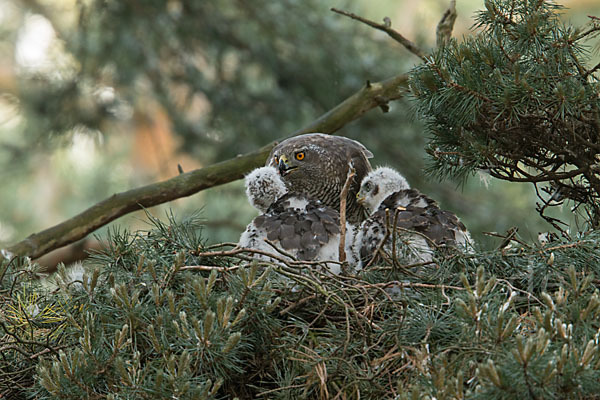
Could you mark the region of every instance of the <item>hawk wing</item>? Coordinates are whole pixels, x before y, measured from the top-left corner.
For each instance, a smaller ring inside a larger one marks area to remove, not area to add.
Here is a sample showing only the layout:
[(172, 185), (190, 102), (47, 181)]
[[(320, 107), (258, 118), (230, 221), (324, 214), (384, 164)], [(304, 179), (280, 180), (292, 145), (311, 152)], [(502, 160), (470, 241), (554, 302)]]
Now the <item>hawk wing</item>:
[[(358, 240), (360, 259), (365, 264), (370, 262), (373, 257), (378, 257), (377, 251), (382, 241), (386, 239), (383, 249), (389, 253), (393, 252), (403, 255), (401, 261), (410, 263), (431, 260), (432, 250), (438, 247), (453, 246), (466, 246), (466, 241), (470, 239), (465, 226), (453, 213), (439, 208), (437, 202), (414, 189), (405, 189), (388, 196), (380, 206), (361, 226)], [(393, 235), (396, 235), (396, 243), (397, 249), (392, 249)]]
[[(321, 204), (317, 201), (301, 194), (288, 193), (275, 202), (265, 213), (255, 218), (248, 227), (247, 231), (255, 230), (253, 237), (259, 238), (252, 242), (244, 243), (240, 240), (240, 246), (254, 248), (258, 245), (263, 251), (268, 244), (264, 243), (265, 238), (300, 260), (311, 261), (316, 259), (321, 249), (332, 241), (339, 240), (339, 214), (334, 210)], [(271, 248), (270, 252), (276, 251)]]

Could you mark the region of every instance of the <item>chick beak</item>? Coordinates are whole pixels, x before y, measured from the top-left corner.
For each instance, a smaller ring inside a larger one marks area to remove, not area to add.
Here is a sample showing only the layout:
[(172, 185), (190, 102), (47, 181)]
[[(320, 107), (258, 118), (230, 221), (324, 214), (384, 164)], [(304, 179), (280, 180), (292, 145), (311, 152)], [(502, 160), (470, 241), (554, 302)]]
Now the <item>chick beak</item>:
[(279, 159), (278, 169), (281, 176), (284, 176), (291, 172), (292, 170), (296, 168), (297, 167), (290, 166), (288, 165), (288, 161), (286, 156), (282, 155)]
[(360, 191), (359, 191), (356, 196), (357, 200), (361, 205), (365, 202), (366, 198), (363, 196), (362, 196)]

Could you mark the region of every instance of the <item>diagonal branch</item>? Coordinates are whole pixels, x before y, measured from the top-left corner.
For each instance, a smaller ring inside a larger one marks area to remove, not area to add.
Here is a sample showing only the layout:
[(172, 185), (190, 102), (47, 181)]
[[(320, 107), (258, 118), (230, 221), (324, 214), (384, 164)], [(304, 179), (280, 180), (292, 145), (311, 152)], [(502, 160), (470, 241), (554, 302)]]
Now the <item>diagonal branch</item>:
[[(79, 214), (59, 224), (38, 233), (33, 234), (21, 241), (5, 249), (14, 255), (37, 258), (55, 249), (77, 241), (99, 228), (122, 216), (137, 210), (154, 206), (194, 194), (202, 190), (240, 179), (253, 169), (263, 165), (276, 142), (272, 142), (255, 151), (206, 167), (185, 173), (165, 181), (152, 184), (116, 194), (96, 204)], [(294, 132), (291, 136), (311, 132), (333, 133), (373, 108), (385, 106), (388, 102), (401, 98), (407, 90), (407, 76), (402, 74), (381, 82), (367, 84), (353, 95), (304, 128)]]
[(335, 8), (331, 8), (331, 11), (351, 18), (355, 20), (359, 21), (372, 27), (379, 30), (386, 32), (388, 35), (401, 44), (408, 50), (412, 53), (421, 58), (422, 60), (427, 61), (425, 54), (416, 44), (411, 41), (395, 30), (391, 28), (391, 24), (386, 17), (386, 24), (380, 24), (352, 13), (341, 10)]

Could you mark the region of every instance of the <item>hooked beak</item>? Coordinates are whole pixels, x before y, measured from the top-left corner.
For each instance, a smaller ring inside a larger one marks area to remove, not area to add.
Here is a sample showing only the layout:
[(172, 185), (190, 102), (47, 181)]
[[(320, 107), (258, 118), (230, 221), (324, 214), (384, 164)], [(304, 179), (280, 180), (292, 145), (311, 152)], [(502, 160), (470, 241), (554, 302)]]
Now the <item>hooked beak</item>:
[(282, 155), (279, 159), (278, 168), (279, 172), (281, 176), (284, 176), (290, 173), (295, 169), (298, 167), (294, 166), (289, 166), (288, 163), (287, 157), (286, 157)]
[(365, 196), (362, 196), (360, 191), (359, 191), (356, 196), (357, 200), (359, 203), (359, 204), (363, 205), (366, 199)]

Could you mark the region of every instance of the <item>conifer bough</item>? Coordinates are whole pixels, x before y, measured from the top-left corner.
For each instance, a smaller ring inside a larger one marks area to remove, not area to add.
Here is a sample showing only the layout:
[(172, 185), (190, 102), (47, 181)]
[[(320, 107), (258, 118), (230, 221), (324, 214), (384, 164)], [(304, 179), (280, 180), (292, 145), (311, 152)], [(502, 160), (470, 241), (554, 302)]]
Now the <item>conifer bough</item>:
[(530, 182), (535, 185), (542, 203), (537, 206), (543, 218), (546, 207), (569, 199), (586, 212), (586, 219), (594, 229), (600, 225), (600, 128), (598, 66), (588, 66), (590, 58), (584, 42), (600, 35), (600, 20), (592, 16), (588, 25), (579, 30), (560, 22), (559, 15), (562, 7), (550, 1), (489, 0), (485, 2), (486, 9), (478, 13), (476, 26), (478, 33), (459, 42), (453, 39), (440, 48), (423, 64), (411, 71), (410, 88), (417, 100), (418, 110), (427, 123), (433, 138), (427, 151), (435, 158), (432, 170), (439, 175), (461, 176), (483, 168), (493, 177), (514, 182)]

